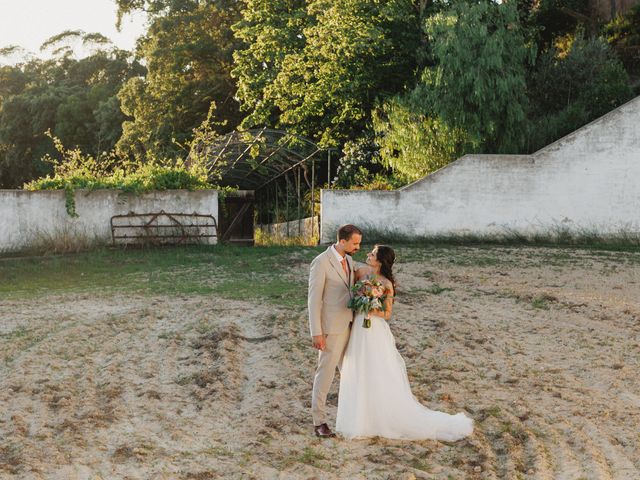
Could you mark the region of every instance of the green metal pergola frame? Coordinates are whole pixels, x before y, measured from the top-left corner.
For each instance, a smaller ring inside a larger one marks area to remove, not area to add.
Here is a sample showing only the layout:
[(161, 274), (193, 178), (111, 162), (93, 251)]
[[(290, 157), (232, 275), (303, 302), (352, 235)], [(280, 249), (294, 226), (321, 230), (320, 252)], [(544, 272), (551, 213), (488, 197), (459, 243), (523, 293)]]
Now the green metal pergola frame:
[[(216, 182), (221, 175), (220, 184), (237, 187), (243, 190), (253, 190), (256, 194), (256, 201), (261, 197), (270, 198), (269, 190), (274, 189), (273, 199), (277, 218), (278, 212), (279, 184), (284, 183), (285, 193), (285, 219), (289, 220), (290, 183), (297, 199), (297, 219), (302, 220), (302, 190), (307, 189), (311, 191), (310, 210), (313, 216), (318, 175), (317, 168), (326, 162), (326, 180), (330, 184), (331, 174), (331, 149), (324, 149), (309, 139), (283, 130), (264, 128), (241, 131), (237, 130), (215, 138), (196, 147), (196, 153), (203, 158), (207, 169)], [(303, 177), (305, 186), (301, 185)]]

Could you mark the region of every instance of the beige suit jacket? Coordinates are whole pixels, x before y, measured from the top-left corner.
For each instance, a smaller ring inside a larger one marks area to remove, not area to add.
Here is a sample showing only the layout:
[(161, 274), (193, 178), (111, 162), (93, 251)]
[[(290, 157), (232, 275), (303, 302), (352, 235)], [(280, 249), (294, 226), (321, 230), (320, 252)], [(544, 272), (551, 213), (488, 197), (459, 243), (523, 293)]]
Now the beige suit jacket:
[(346, 276), (342, 266), (329, 247), (326, 251), (317, 256), (311, 263), (308, 290), (308, 304), (310, 332), (312, 336), (331, 334), (340, 334), (346, 330), (353, 318), (353, 312), (346, 306), (351, 296), (351, 287), (354, 283), (355, 274), (353, 261), (349, 255), (345, 256), (350, 274)]

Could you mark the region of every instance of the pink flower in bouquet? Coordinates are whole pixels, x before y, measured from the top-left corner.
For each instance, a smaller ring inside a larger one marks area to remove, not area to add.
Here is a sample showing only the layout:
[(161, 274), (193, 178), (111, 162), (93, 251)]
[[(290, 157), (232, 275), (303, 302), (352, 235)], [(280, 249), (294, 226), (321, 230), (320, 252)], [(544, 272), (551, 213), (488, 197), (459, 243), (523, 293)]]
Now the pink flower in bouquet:
[(373, 297), (375, 297), (379, 298), (383, 296), (385, 292), (382, 286), (374, 286), (373, 288), (372, 286), (372, 291), (371, 293)]
[(356, 312), (361, 312), (365, 313), (363, 325), (365, 328), (369, 328), (371, 324), (369, 313), (372, 310), (384, 310), (385, 293), (384, 286), (374, 277), (370, 279), (364, 279), (356, 283), (352, 288), (354, 294), (347, 306)]

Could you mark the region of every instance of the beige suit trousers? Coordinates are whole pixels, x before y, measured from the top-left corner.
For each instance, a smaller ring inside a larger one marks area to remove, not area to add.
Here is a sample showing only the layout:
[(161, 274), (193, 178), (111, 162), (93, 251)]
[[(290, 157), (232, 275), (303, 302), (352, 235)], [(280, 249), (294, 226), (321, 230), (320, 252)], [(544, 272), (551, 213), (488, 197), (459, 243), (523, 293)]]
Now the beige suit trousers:
[(326, 422), (327, 413), (326, 410), (326, 399), (335, 376), (336, 368), (340, 368), (349, 338), (352, 329), (348, 328), (341, 333), (325, 335), (326, 342), (326, 346), (324, 350), (319, 352), (319, 359), (314, 378), (312, 397), (312, 414), (314, 425), (318, 426)]

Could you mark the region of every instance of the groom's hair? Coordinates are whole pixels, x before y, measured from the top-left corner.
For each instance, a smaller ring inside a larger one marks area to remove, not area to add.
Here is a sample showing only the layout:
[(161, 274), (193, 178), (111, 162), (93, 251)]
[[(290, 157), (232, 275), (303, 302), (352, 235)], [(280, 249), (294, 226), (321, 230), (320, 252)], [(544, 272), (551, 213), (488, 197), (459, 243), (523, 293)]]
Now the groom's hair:
[(342, 240), (348, 241), (352, 236), (353, 234), (357, 234), (362, 235), (362, 233), (360, 229), (354, 225), (347, 224), (340, 227), (337, 234), (337, 238), (338, 242)]

